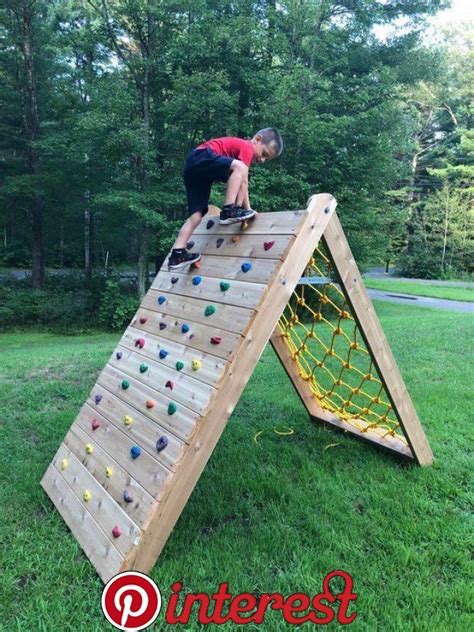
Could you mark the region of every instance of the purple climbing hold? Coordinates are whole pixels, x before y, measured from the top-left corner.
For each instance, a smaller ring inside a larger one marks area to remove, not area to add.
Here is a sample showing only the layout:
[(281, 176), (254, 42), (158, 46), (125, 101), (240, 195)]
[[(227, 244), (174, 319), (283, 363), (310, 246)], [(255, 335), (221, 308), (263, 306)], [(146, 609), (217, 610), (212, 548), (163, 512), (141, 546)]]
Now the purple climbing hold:
[(190, 326), (188, 324), (184, 323), (183, 323), (181, 327), (181, 329), (182, 333), (186, 333), (190, 330)]
[(171, 279), (171, 283), (174, 284), (176, 284), (178, 282), (179, 278), (177, 277), (172, 277)]
[(157, 302), (161, 305), (162, 304), (166, 301), (166, 297), (162, 295), (161, 294), (158, 298)]
[(123, 498), (126, 503), (130, 503), (133, 502), (133, 498), (126, 489), (123, 493)]
[(159, 323), (159, 328), (160, 330), (164, 330), (167, 326), (166, 323), (162, 322)]
[(166, 436), (162, 436), (157, 440), (156, 444), (156, 448), (158, 452), (160, 452), (166, 448), (168, 444), (168, 439)]
[(193, 248), (195, 242), (193, 241), (188, 241), (186, 245), (186, 249), (190, 250), (191, 249)]
[(116, 352), (116, 357), (119, 361), (122, 357), (123, 353), (121, 351), (117, 351), (119, 352)]
[(101, 402), (103, 396), (101, 395), (96, 395), (95, 398), (95, 403), (98, 404)]
[(163, 349), (162, 348), (159, 352), (159, 357), (162, 359), (166, 358), (169, 353), (167, 350)]
[(219, 248), (220, 248), (223, 243), (224, 243), (224, 239), (222, 238), (218, 238), (216, 242), (216, 247)]
[(202, 277), (200, 276), (194, 276), (192, 280), (193, 285), (197, 285), (196, 286), (200, 284), (202, 280)]
[(206, 229), (208, 230), (214, 226), (215, 221), (211, 219), (209, 220), (208, 221), (206, 225)]
[(251, 263), (247, 262), (246, 262), (242, 264), (241, 267), (242, 272), (246, 273), (247, 272), (251, 269), (252, 265)]

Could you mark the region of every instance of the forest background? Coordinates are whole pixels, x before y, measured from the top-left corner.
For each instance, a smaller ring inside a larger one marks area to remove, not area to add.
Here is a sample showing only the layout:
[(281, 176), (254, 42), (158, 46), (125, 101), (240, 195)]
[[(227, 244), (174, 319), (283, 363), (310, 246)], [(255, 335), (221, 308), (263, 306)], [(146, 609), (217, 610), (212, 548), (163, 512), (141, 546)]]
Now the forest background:
[[(248, 139), (261, 127), (274, 126), (282, 132), (286, 149), (277, 161), (250, 169), (251, 206), (260, 212), (304, 208), (311, 193), (330, 192), (338, 199), (338, 212), (359, 266), (392, 261), (405, 276), (428, 278), (466, 278), (473, 274), (473, 199), (474, 145), (472, 93), (474, 84), (473, 21), (427, 30), (430, 18), (451, 4), (443, 0), (259, 0), (53, 0), (4, 0), (0, 13), (0, 265), (4, 272), (0, 289), (0, 329), (32, 324), (63, 329), (99, 326), (122, 328), (128, 323), (167, 253), (186, 214), (182, 169), (186, 155), (196, 144), (213, 137), (234, 134)], [(19, 280), (8, 270), (27, 267), (32, 273)], [(223, 184), (213, 189), (213, 202), (222, 205)], [(124, 282), (118, 273), (125, 269), (136, 272)], [(79, 274), (52, 274), (55, 269)]]

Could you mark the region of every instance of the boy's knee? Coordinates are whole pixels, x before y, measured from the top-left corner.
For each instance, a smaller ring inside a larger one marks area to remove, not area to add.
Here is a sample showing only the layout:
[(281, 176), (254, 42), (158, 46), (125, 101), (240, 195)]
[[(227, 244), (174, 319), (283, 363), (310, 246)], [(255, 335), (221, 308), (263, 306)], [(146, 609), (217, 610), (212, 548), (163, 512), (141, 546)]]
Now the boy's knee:
[(248, 168), (245, 164), (245, 163), (237, 159), (234, 159), (231, 164), (230, 168), (233, 173), (237, 172), (239, 174), (243, 177), (247, 177)]

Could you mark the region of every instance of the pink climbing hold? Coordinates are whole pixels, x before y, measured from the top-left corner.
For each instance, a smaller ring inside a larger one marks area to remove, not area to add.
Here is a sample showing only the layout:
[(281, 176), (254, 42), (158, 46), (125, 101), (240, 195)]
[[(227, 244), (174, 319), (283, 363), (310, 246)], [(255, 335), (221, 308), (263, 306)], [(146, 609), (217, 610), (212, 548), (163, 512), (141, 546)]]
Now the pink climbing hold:
[(275, 244), (275, 243), (274, 239), (273, 241), (264, 242), (264, 250), (267, 251)]
[(121, 530), (119, 526), (114, 526), (112, 530), (112, 534), (114, 538), (117, 538), (121, 536)]
[(221, 343), (222, 342), (222, 338), (219, 336), (212, 336), (211, 339), (210, 338), (212, 344), (217, 345)]
[(141, 350), (145, 344), (145, 339), (141, 338), (139, 338), (135, 340), (135, 347), (139, 347)]
[(91, 423), (92, 430), (94, 431), (100, 427), (100, 424), (98, 420), (94, 418)]
[(165, 387), (171, 389), (169, 390), (173, 390), (174, 387), (174, 383), (170, 380), (168, 380), (165, 385)]
[(140, 323), (143, 324), (145, 324), (147, 321), (147, 317), (141, 317), (140, 319)]

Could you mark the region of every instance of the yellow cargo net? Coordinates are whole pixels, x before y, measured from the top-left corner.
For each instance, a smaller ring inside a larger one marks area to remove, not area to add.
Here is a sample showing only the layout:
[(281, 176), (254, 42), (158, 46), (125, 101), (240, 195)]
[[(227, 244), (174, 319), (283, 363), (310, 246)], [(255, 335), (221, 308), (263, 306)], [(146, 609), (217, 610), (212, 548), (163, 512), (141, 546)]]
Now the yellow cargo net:
[(300, 376), (307, 382), (320, 407), (331, 412), (340, 419), (363, 432), (374, 431), (383, 437), (387, 435), (395, 436), (406, 443), (397, 418), (387, 397), (385, 390), (371, 356), (367, 349), (343, 292), (333, 280), (333, 268), (330, 260), (320, 246), (314, 253), (306, 269), (305, 277), (317, 277), (316, 281), (298, 285), (279, 322), (279, 328), (294, 360), (297, 364)]

